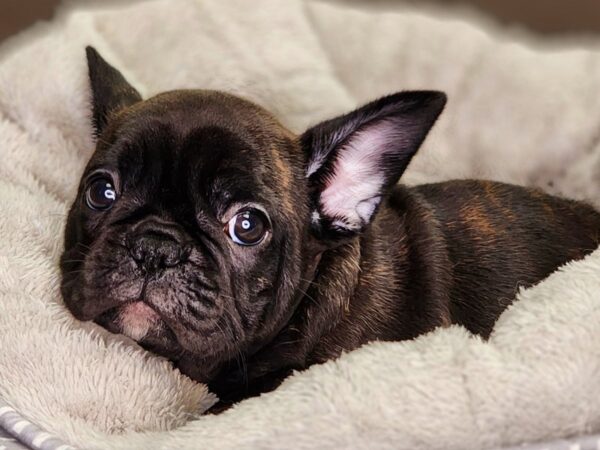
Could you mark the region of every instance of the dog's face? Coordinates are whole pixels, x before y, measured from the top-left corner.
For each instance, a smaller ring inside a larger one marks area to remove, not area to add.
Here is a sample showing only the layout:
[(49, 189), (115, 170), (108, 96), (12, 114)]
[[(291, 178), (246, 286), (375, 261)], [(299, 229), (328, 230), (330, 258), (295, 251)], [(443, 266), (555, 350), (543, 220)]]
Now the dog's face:
[(96, 151), (87, 165), (68, 218), (62, 264), (62, 290), (66, 305), (80, 320), (93, 320), (111, 331), (127, 335), (145, 347), (174, 360), (194, 359), (193, 378), (208, 382), (222, 364), (240, 354), (251, 353), (272, 339), (290, 318), (314, 274), (321, 252), (363, 232), (375, 215), (382, 198), (400, 176), (444, 106), (445, 96), (434, 92), (402, 93), (376, 101), (350, 114), (318, 125), (299, 137), (291, 133), (265, 110), (245, 100), (214, 91), (181, 91), (162, 94), (144, 101), (116, 70), (107, 64), (92, 48), (87, 50), (93, 98), (93, 117), (98, 137)]

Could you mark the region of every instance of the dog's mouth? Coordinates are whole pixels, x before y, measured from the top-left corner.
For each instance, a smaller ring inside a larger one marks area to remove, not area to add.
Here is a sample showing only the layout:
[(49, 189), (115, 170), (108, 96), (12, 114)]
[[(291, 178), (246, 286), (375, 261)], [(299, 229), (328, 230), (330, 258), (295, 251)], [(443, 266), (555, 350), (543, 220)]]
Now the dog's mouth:
[(125, 335), (137, 342), (144, 348), (158, 354), (172, 358), (180, 352), (181, 348), (175, 334), (158, 312), (144, 301), (138, 300), (110, 309), (99, 316), (93, 321), (113, 333)]
[(162, 319), (154, 309), (142, 301), (136, 301), (118, 308), (118, 313), (121, 330), (121, 333), (129, 337), (134, 340), (138, 341), (145, 337), (151, 329), (157, 327)]

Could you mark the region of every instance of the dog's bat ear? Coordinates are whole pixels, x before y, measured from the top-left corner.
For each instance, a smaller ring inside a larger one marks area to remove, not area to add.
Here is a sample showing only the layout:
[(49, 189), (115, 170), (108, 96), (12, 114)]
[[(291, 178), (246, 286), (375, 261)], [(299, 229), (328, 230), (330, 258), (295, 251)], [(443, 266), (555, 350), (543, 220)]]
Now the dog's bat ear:
[(312, 229), (319, 238), (337, 240), (360, 233), (372, 220), (382, 199), (401, 176), (445, 106), (446, 94), (435, 91), (406, 91), (387, 96), (374, 101), (345, 115), (324, 122), (306, 131), (301, 138), (302, 145), (307, 155), (306, 173), (312, 198)]
[(96, 135), (100, 135), (106, 126), (111, 116), (120, 110), (142, 100), (142, 98), (138, 91), (129, 84), (120, 72), (105, 61), (95, 48), (88, 46), (86, 49), (89, 76), (92, 93), (92, 102), (93, 110), (92, 119)]

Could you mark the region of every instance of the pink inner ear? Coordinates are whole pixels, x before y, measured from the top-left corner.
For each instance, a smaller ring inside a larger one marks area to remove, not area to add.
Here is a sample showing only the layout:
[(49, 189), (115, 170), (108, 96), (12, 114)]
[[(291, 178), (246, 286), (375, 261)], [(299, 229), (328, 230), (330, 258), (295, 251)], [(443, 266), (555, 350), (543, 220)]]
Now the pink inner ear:
[(345, 145), (339, 149), (337, 159), (334, 164), (332, 172), (326, 182), (326, 186), (321, 195), (320, 200), (322, 211), (326, 216), (338, 218), (333, 225), (351, 229), (359, 229), (370, 221), (372, 215), (381, 200), (381, 189), (385, 182), (383, 167), (383, 157), (387, 154), (397, 153), (403, 137), (398, 131), (399, 125), (389, 118), (353, 134)]

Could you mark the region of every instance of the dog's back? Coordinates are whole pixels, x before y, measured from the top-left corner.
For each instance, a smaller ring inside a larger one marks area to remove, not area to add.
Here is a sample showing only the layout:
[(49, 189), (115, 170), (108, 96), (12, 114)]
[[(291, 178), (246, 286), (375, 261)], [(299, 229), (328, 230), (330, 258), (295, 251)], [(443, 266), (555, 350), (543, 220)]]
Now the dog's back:
[(449, 256), (453, 265), (452, 272), (453, 281), (450, 296), (452, 321), (466, 326), (471, 331), (488, 336), (497, 317), (514, 298), (519, 287), (533, 285), (570, 260), (580, 259), (598, 247), (600, 236), (600, 214), (587, 204), (547, 195), (539, 190), (488, 181), (465, 180), (417, 186), (413, 189), (430, 203), (444, 233)]

